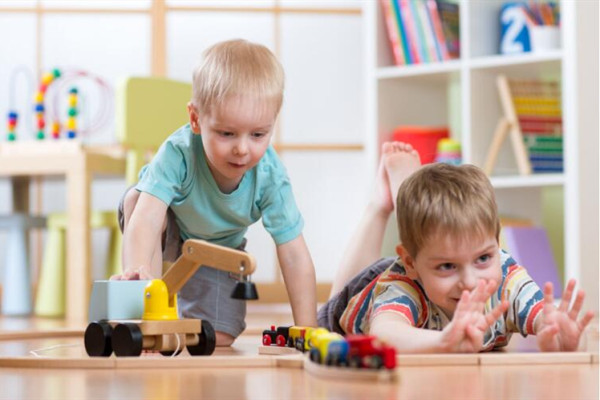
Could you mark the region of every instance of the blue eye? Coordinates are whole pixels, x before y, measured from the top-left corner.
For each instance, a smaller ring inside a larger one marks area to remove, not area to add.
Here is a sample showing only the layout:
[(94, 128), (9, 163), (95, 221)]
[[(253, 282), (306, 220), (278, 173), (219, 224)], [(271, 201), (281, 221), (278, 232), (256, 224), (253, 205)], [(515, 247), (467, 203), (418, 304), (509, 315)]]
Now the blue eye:
[(455, 269), (457, 267), (453, 264), (449, 263), (444, 263), (446, 264), (442, 264), (437, 267), (440, 271), (451, 271)]
[(483, 255), (478, 258), (478, 262), (480, 263), (484, 263), (490, 260), (491, 258), (491, 256), (487, 254)]
[(251, 135), (256, 138), (261, 138), (265, 136), (267, 134), (260, 132), (256, 132)]
[(231, 132), (223, 131), (224, 132), (219, 132), (219, 135), (225, 137), (229, 137), (235, 135)]

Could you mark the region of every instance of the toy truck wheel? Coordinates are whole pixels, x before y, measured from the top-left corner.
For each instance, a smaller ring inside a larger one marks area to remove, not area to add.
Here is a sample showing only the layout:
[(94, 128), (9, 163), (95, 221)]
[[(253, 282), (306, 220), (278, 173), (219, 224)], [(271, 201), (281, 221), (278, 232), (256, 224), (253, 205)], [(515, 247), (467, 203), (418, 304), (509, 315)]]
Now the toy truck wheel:
[(112, 332), (112, 327), (105, 321), (96, 321), (91, 323), (90, 323), (86, 329), (84, 336), (84, 343), (87, 354), (91, 357), (108, 357), (113, 353), (111, 340)]
[(214, 351), (216, 344), (216, 335), (213, 327), (208, 321), (202, 320), (201, 325), (202, 331), (199, 335), (199, 343), (196, 345), (188, 345), (187, 348), (189, 353), (194, 356), (211, 355)]
[(262, 344), (265, 346), (270, 346), (272, 344), (272, 340), (270, 336), (271, 335), (265, 334), (262, 339)]
[(116, 356), (120, 357), (127, 356), (138, 356), (142, 353), (143, 336), (138, 325), (131, 323), (125, 323), (123, 324), (119, 324), (114, 328), (112, 338), (113, 348)]
[(276, 342), (277, 346), (281, 347), (285, 347), (286, 345), (286, 338), (282, 335), (278, 335), (276, 338)]

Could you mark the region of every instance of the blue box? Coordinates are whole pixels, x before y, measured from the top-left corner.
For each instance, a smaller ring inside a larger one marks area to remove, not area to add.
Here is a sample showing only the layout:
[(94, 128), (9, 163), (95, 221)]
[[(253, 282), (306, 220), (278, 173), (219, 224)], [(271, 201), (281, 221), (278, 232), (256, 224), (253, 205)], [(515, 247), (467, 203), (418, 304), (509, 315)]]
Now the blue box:
[(112, 280), (100, 280), (94, 282), (90, 301), (89, 316), (89, 322), (96, 321), (103, 319), (142, 319), (144, 304), (144, 290), (150, 280), (130, 280), (126, 281)]

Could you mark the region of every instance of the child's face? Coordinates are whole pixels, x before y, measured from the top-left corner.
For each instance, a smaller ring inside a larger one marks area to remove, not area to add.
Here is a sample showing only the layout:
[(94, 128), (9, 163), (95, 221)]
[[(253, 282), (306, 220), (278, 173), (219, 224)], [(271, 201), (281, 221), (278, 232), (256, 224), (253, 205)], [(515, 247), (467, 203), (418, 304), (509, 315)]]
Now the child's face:
[(501, 268), (498, 241), (492, 236), (483, 238), (475, 236), (469, 240), (458, 240), (451, 238), (447, 235), (436, 235), (429, 239), (414, 260), (400, 244), (397, 248), (398, 253), (401, 257), (410, 277), (420, 281), (426, 294), (430, 300), (444, 311), (448, 317), (452, 317), (462, 293), (465, 290), (472, 291), (477, 285), (480, 280), (492, 280), (499, 284), (501, 280)]
[(267, 150), (275, 122), (275, 112), (267, 107), (256, 107), (255, 99), (240, 97), (233, 97), (208, 114), (199, 114), (192, 105), (188, 103), (188, 111), (190, 115), (190, 123), (194, 133), (201, 134), (204, 148), (209, 168), (220, 190), (226, 193), (230, 193), (236, 189), (245, 173), (256, 165)]

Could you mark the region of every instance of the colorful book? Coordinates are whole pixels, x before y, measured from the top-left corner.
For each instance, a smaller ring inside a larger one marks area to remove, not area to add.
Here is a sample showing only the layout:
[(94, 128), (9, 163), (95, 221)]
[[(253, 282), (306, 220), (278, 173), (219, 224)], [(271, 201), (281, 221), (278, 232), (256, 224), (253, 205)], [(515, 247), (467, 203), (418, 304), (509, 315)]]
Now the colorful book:
[(386, 26), (389, 42), (395, 65), (402, 65), (406, 64), (400, 39), (395, 14), (393, 7), (394, 0), (381, 0), (382, 11)]
[(433, 30), (435, 38), (436, 49), (440, 60), (449, 60), (450, 58), (448, 52), (441, 22), (437, 7), (437, 4), (435, 0), (427, 0), (426, 5), (427, 3), (428, 13)]
[(459, 4), (451, 2), (439, 0), (436, 0), (438, 10), (442, 24), (445, 39), (448, 52), (451, 59), (455, 59), (460, 58), (460, 32), (459, 9)]
[(399, 0), (392, 0), (393, 9), (395, 14), (396, 23), (398, 30), (403, 52), (405, 58), (406, 64), (413, 64), (414, 62), (411, 56), (408, 41), (407, 33), (405, 28), (402, 22), (402, 18), (400, 8)]
[(422, 1), (417, 1), (417, 8), (423, 29), (424, 34), (425, 38), (425, 42), (429, 56), (431, 61), (440, 61), (441, 57), (436, 46), (436, 41), (434, 29), (429, 16), (429, 12), (428, 7), (426, 2), (421, 0)]
[(519, 265), (525, 267), (531, 277), (538, 285), (542, 289), (545, 282), (551, 282), (554, 287), (554, 297), (559, 299), (562, 294), (562, 283), (558, 276), (558, 271), (549, 240), (545, 229), (541, 227), (514, 227), (504, 227), (502, 231), (508, 251)]
[(419, 64), (422, 60), (418, 47), (418, 35), (415, 24), (415, 18), (412, 13), (410, 5), (409, 0), (399, 0), (400, 9), (400, 13), (402, 18), (402, 23), (404, 27), (404, 31), (406, 32), (408, 46), (411, 59), (414, 64)]
[(416, 33), (417, 48), (422, 62), (427, 63), (431, 62), (431, 58), (427, 48), (426, 39), (422, 22), (419, 11), (419, 6), (415, 0), (409, 0), (410, 7), (414, 22), (413, 23), (415, 27)]

